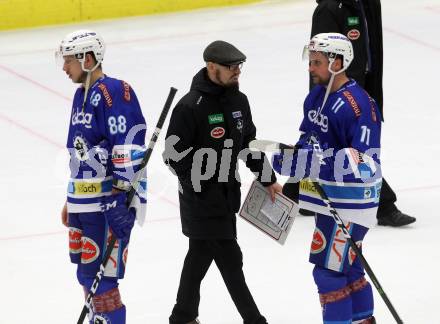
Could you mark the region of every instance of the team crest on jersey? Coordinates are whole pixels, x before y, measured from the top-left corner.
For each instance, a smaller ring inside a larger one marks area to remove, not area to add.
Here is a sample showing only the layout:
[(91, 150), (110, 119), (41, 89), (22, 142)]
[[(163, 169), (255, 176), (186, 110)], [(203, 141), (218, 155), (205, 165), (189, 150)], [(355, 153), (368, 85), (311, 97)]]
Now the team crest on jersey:
[(310, 122), (319, 126), (322, 132), (327, 132), (328, 130), (328, 117), (325, 115), (320, 113), (317, 117), (317, 111), (313, 110), (310, 110), (308, 113), (308, 118)]
[(73, 141), (73, 146), (75, 150), (75, 154), (76, 158), (80, 161), (85, 161), (89, 159), (88, 148), (88, 146), (85, 140), (85, 139), (80, 136), (76, 136)]
[(327, 243), (324, 235), (320, 229), (316, 228), (315, 229), (311, 245), (311, 251), (309, 251), (313, 254), (317, 254), (321, 252), (325, 249)]
[(100, 314), (98, 315), (94, 315), (93, 320), (93, 324), (111, 324), (110, 319), (106, 316), (104, 314)]
[(100, 250), (98, 246), (95, 241), (88, 237), (82, 237), (82, 246), (81, 263), (83, 264), (87, 264), (91, 263), (97, 259), (100, 253)]
[(82, 243), (82, 230), (77, 228), (71, 227), (69, 227), (69, 249), (70, 253), (75, 254), (77, 254), (81, 252)]
[(104, 83), (100, 83), (98, 86), (98, 87), (102, 92), (106, 101), (106, 103), (109, 108), (112, 107), (113, 102), (112, 99), (112, 98), (105, 84)]

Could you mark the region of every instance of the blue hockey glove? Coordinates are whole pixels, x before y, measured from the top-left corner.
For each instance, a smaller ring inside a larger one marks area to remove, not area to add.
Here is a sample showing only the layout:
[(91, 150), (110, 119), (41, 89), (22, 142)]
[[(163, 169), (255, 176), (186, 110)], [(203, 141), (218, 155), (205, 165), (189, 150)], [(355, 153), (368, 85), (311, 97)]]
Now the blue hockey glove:
[(133, 228), (136, 216), (135, 215), (135, 210), (132, 208), (129, 209), (126, 202), (127, 200), (127, 193), (122, 192), (117, 194), (103, 197), (102, 206), (104, 215), (112, 231), (117, 238), (124, 240), (128, 240), (130, 236), (131, 230)]

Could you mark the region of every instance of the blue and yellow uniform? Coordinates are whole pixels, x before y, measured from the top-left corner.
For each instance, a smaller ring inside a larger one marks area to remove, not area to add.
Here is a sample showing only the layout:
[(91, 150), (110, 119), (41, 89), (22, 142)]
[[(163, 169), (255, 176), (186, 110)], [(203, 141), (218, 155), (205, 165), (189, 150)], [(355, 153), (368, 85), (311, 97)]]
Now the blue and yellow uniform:
[[(123, 81), (104, 76), (90, 86), (84, 105), (85, 88), (80, 86), (76, 91), (73, 102), (67, 144), (70, 155), (70, 168), (71, 172), (67, 195), (67, 207), (69, 215), (69, 237), (70, 257), (72, 262), (78, 264), (77, 277), (83, 287), (90, 287), (102, 261), (109, 239), (112, 234), (101, 208), (103, 198), (111, 195), (113, 186), (129, 188), (136, 172), (138, 171), (144, 155), (146, 124), (137, 98), (131, 87)], [(103, 278), (96, 294), (117, 294), (117, 280), (124, 277), (128, 246), (128, 240), (118, 240), (105, 269)], [(146, 180), (145, 176), (140, 180), (137, 192), (130, 206), (136, 209), (136, 216), (141, 222), (144, 218), (146, 199)], [(118, 318), (115, 323), (125, 321), (125, 305), (112, 305), (118, 314), (108, 314), (109, 319)], [(94, 309), (107, 309), (105, 305), (99, 306), (94, 298)], [(121, 300), (116, 295), (113, 300)]]
[(316, 85), (306, 98), (304, 104), (304, 118), (300, 126), (301, 136), (296, 146), (296, 153), (292, 155), (278, 154), (273, 157), (273, 166), (278, 173), (294, 177), (300, 184), (299, 204), (301, 208), (316, 212), (316, 226), (311, 246), (310, 262), (315, 264), (314, 275), (323, 308), (324, 323), (356, 323), (371, 316), (373, 312), (373, 300), (370, 284), (365, 280), (362, 266), (349, 246), (349, 244), (332, 218), (328, 209), (313, 186), (312, 181), (318, 181), (347, 227), (354, 241), (360, 246), (368, 228), (375, 224), (381, 185), (380, 158), (380, 143), (381, 119), (375, 102), (354, 80), (350, 80), (339, 89), (329, 95), (326, 103), (322, 106), (326, 90), (324, 86)]

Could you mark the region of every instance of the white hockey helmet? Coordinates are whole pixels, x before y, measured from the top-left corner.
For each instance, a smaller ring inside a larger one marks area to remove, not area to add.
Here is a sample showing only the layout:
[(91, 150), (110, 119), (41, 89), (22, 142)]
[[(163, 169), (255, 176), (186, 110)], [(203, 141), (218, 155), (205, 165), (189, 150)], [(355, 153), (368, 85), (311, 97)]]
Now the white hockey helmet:
[[(61, 42), (59, 49), (56, 53), (57, 60), (62, 60), (64, 56), (74, 55), (77, 60), (81, 63), (82, 69), (87, 72), (95, 70), (102, 62), (104, 58), (105, 49), (105, 45), (103, 40), (101, 36), (97, 33), (93, 31), (87, 30), (79, 30), (74, 32), (67, 35)], [(97, 63), (92, 69), (88, 70), (84, 68), (84, 59), (87, 52), (93, 52)]]
[[(337, 33), (321, 33), (312, 37), (308, 45), (304, 47), (303, 55), (303, 59), (308, 60), (309, 58), (309, 53), (314, 51), (319, 52), (325, 53), (328, 57), (330, 62), (329, 67), (329, 71), (334, 74), (338, 74), (346, 70), (349, 66), (353, 60), (354, 56), (353, 47), (349, 39), (345, 36), (341, 34)], [(342, 56), (343, 64), (343, 68), (336, 73), (331, 70), (331, 64), (335, 59), (337, 55)]]

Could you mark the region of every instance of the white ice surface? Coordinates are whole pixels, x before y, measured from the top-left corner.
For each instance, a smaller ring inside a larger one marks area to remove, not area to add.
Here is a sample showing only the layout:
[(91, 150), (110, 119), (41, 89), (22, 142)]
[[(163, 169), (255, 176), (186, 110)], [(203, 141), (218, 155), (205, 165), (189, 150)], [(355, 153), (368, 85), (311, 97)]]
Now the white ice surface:
[[(67, 154), (64, 148), (68, 125), (71, 100), (75, 87), (61, 70), (54, 65), (53, 53), (65, 33), (84, 27), (95, 29), (103, 35), (108, 45), (104, 68), (106, 73), (128, 81), (136, 91), (151, 130), (156, 122), (170, 86), (179, 88), (177, 100), (188, 90), (192, 77), (202, 65), (202, 51), (209, 42), (220, 38), (232, 42), (248, 56), (241, 79), (241, 88), (249, 97), (259, 138), (275, 139), (288, 143), (296, 142), (303, 102), (308, 87), (307, 66), (300, 58), (303, 45), (307, 42), (315, 1), (304, 1), (269, 1), (255, 5), (70, 25), (0, 33), (0, 132), (1, 144), (0, 180), (0, 323), (75, 323), (82, 306), (82, 292), (75, 279), (75, 268), (68, 260), (67, 231), (60, 223), (60, 211), (64, 201), (67, 175)], [(383, 6), (385, 64), (384, 68), (385, 122), (383, 129), (383, 172), (398, 195), (398, 208), (418, 218), (416, 224), (400, 229), (380, 227), (373, 228), (365, 240), (364, 253), (392, 302), (406, 323), (440, 323), (439, 235), (440, 178), (437, 165), (440, 158), (440, 106), (438, 98), (440, 7), (440, 0), (401, 1), (385, 0)], [(128, 323), (165, 324), (174, 302), (182, 264), (187, 248), (187, 239), (181, 234), (177, 198), (176, 181), (162, 163), (163, 133), (149, 164), (149, 198), (147, 222), (143, 228), (134, 228), (126, 277), (121, 284), (122, 297), (128, 308)], [(238, 237), (244, 256), (244, 269), (249, 286), (262, 313), (274, 324), (301, 323), (321, 323), (320, 307), (308, 260), (308, 252), (313, 229), (313, 218), (298, 217), (284, 247), (275, 244), (242, 220), (238, 219)], [(202, 284), (200, 318), (206, 324), (229, 324), (242, 322), (214, 264)], [(375, 291), (377, 323), (393, 323), (393, 318)], [(252, 178), (250, 172), (241, 168), (245, 192)]]

